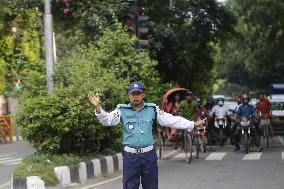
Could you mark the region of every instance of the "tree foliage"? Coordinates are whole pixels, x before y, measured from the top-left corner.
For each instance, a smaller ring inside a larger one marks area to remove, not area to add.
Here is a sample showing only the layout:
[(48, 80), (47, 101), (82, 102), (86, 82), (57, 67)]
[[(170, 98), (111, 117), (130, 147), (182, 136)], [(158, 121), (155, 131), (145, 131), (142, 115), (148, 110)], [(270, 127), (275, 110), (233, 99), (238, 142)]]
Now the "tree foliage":
[(25, 9), (17, 7), (11, 2), (4, 3), (0, 4), (0, 9), (2, 10), (0, 14), (0, 70), (1, 77), (0, 86), (0, 92), (5, 92), (6, 95), (16, 95), (19, 91), (19, 90), (23, 85), (25, 78), (28, 74), (28, 73), (32, 68), (34, 63), (39, 61), (40, 57), (40, 26), (41, 24), (39, 20), (40, 14), (35, 8), (29, 8)]
[[(43, 83), (44, 77), (38, 78), (37, 75), (43, 75), (44, 70), (39, 68), (28, 81), (30, 88), (27, 87), (25, 98), (16, 119), (17, 126), (21, 127), (23, 136), (39, 151), (47, 153), (78, 153), (97, 152), (108, 153), (112, 150), (120, 150), (120, 143), (121, 131), (120, 127), (102, 127), (98, 122), (94, 114), (94, 109), (88, 102), (87, 97), (87, 93), (91, 91), (100, 93), (101, 97), (102, 105), (106, 110), (112, 110), (119, 103), (127, 103), (127, 86), (133, 80), (142, 81), (145, 85), (147, 89), (146, 95), (149, 100), (153, 102), (159, 102), (164, 88), (160, 83), (159, 77), (157, 72), (154, 68), (157, 63), (149, 58), (137, 53), (133, 47), (136, 38), (130, 38), (121, 25), (116, 23), (116, 30), (105, 30), (102, 37), (98, 40), (97, 44), (90, 44), (80, 49), (80, 52), (71, 54), (59, 60), (56, 66), (56, 90), (53, 95), (47, 97), (45, 87), (38, 84)], [(38, 90), (33, 87), (37, 84)]]
[(221, 39), (228, 37), (233, 30), (231, 25), (235, 22), (232, 16), (226, 11), (223, 5), (212, 0), (190, 1), (179, 0), (175, 1), (172, 8), (163, 1), (145, 1), (144, 5), (152, 21), (150, 28), (152, 29), (151, 36), (152, 44), (151, 42), (152, 56), (159, 61), (158, 69), (165, 81), (173, 81), (177, 83), (181, 86), (188, 87), (198, 94), (205, 96), (211, 93), (212, 86), (217, 76), (216, 67), (219, 62), (219, 49), (218, 45)]
[[(158, 61), (157, 69), (161, 75), (164, 82), (173, 81), (181, 86), (188, 87), (197, 93), (205, 95), (211, 92), (211, 87), (215, 81), (217, 75), (216, 66), (219, 62), (219, 42), (224, 38), (228, 37), (232, 31), (233, 18), (225, 9), (223, 5), (215, 1), (209, 0), (196, 1), (192, 0), (188, 1), (184, 0), (175, 0), (172, 9), (167, 2), (159, 0), (155, 1), (142, 0), (144, 1), (138, 1), (139, 6), (142, 7), (145, 14), (150, 15), (151, 21), (148, 25), (151, 30), (150, 40), (151, 46), (151, 57)], [(52, 12), (54, 17), (55, 29), (57, 40), (58, 53), (61, 57), (67, 51), (78, 50), (77, 44), (85, 44), (96, 41), (102, 34), (105, 28), (113, 29), (114, 25), (112, 18), (112, 14), (116, 14), (120, 21), (126, 14), (127, 10), (130, 5), (129, 1), (121, 0), (93, 1), (72, 1), (52, 1)], [(27, 8), (25, 7), (39, 6), (39, 10), (43, 12), (43, 6), (33, 4), (28, 0), (17, 4), (17, 6)]]
[(284, 37), (283, 33), (284, 21), (283, 13), (284, 7), (284, 2), (279, 0), (272, 1), (266, 0), (262, 0), (255, 2), (253, 1), (238, 0), (234, 1), (229, 1), (228, 6), (230, 10), (238, 19), (236, 30), (239, 34), (222, 46), (223, 52), (222, 56), (225, 64), (225, 68), (223, 73), (223, 77), (228, 79), (229, 82), (237, 83), (243, 85), (256, 89), (266, 89), (269, 83), (283, 83), (284, 59), (283, 50)]

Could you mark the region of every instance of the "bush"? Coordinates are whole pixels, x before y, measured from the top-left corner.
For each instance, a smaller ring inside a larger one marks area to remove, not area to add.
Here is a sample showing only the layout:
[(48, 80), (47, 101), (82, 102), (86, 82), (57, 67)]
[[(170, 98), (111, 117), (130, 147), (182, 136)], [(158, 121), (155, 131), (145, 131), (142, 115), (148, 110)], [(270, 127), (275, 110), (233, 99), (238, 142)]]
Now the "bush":
[[(94, 114), (93, 109), (86, 98), (89, 91), (100, 92), (103, 107), (107, 110), (111, 110), (119, 103), (124, 103), (128, 101), (126, 89), (128, 85), (131, 81), (142, 81), (148, 90), (146, 96), (154, 103), (160, 102), (163, 90), (163, 86), (160, 82), (158, 72), (155, 70), (156, 62), (141, 54), (136, 52), (133, 46), (136, 39), (132, 38), (130, 39), (127, 33), (120, 24), (116, 24), (116, 31), (106, 30), (101, 38), (96, 44), (92, 44), (81, 48), (81, 52), (76, 54), (72, 54), (60, 60), (56, 67), (56, 89), (53, 95), (46, 96), (40, 85), (38, 92), (31, 86), (37, 86), (40, 82), (38, 78), (30, 77), (27, 81), (32, 88), (25, 91), (25, 98), (16, 117), (16, 123), (22, 130), (22, 134), (25, 139), (34, 145), (35, 148), (41, 152), (57, 154), (58, 153), (76, 153), (105, 152), (109, 153), (120, 150), (121, 127), (101, 127)], [(33, 72), (33, 76), (38, 75)]]

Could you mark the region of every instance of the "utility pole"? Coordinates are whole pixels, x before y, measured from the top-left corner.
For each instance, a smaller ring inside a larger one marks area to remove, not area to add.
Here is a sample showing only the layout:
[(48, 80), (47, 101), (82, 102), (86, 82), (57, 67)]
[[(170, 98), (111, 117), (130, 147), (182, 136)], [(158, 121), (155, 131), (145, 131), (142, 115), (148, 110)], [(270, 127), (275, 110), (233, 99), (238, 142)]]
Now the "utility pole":
[(49, 95), (53, 93), (54, 89), (54, 52), (53, 33), (53, 27), (51, 9), (51, 5), (50, 0), (45, 0), (45, 7), (44, 24), (45, 36), (45, 40), (46, 60), (46, 72), (47, 90)]
[(170, 0), (169, 6), (171, 11), (173, 8), (173, 0)]

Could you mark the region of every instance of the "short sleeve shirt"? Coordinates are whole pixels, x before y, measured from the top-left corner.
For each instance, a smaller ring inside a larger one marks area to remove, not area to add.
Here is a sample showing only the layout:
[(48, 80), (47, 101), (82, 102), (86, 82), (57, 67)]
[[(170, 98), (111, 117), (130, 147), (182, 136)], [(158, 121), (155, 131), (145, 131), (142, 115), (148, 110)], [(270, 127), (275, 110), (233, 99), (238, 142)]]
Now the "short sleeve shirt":
[(260, 101), (259, 101), (257, 105), (257, 109), (262, 113), (260, 114), (270, 114), (270, 112), (271, 108), (270, 110), (271, 105), (270, 101), (268, 99), (264, 99)]

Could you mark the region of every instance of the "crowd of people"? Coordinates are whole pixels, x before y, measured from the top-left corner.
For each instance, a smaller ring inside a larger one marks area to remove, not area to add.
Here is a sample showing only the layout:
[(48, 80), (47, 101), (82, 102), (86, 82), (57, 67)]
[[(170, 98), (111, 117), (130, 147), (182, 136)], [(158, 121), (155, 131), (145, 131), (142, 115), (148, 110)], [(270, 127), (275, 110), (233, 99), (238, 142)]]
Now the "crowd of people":
[[(240, 95), (238, 101), (237, 100), (238, 105), (234, 109), (230, 109), (228, 105), (225, 104), (225, 99), (222, 97), (215, 99), (213, 97), (209, 97), (204, 103), (201, 99), (196, 97), (192, 92), (188, 91), (185, 95), (184, 99), (182, 101), (180, 94), (176, 93), (172, 101), (167, 103), (165, 111), (174, 115), (179, 115), (188, 119), (197, 121), (201, 115), (207, 118), (207, 130), (206, 128), (207, 145), (211, 146), (217, 143), (215, 135), (218, 129), (215, 124), (217, 118), (225, 118), (226, 124), (228, 125), (225, 129), (225, 134), (227, 138), (234, 147), (234, 151), (240, 150), (240, 128), (239, 126), (242, 118), (253, 119), (255, 127), (256, 132), (260, 138), (262, 134), (262, 127), (264, 123), (260, 120), (271, 119), (271, 103), (266, 97), (264, 93), (258, 93), (258, 101), (256, 105), (250, 104), (250, 97), (246, 94)], [(167, 128), (166, 130), (167, 136), (169, 141), (173, 143), (173, 148), (177, 149), (180, 135), (179, 131), (176, 129)], [(258, 151), (262, 151), (261, 140), (260, 140), (255, 144), (258, 150)], [(273, 129), (271, 124), (270, 127), (270, 132), (273, 136)]]

